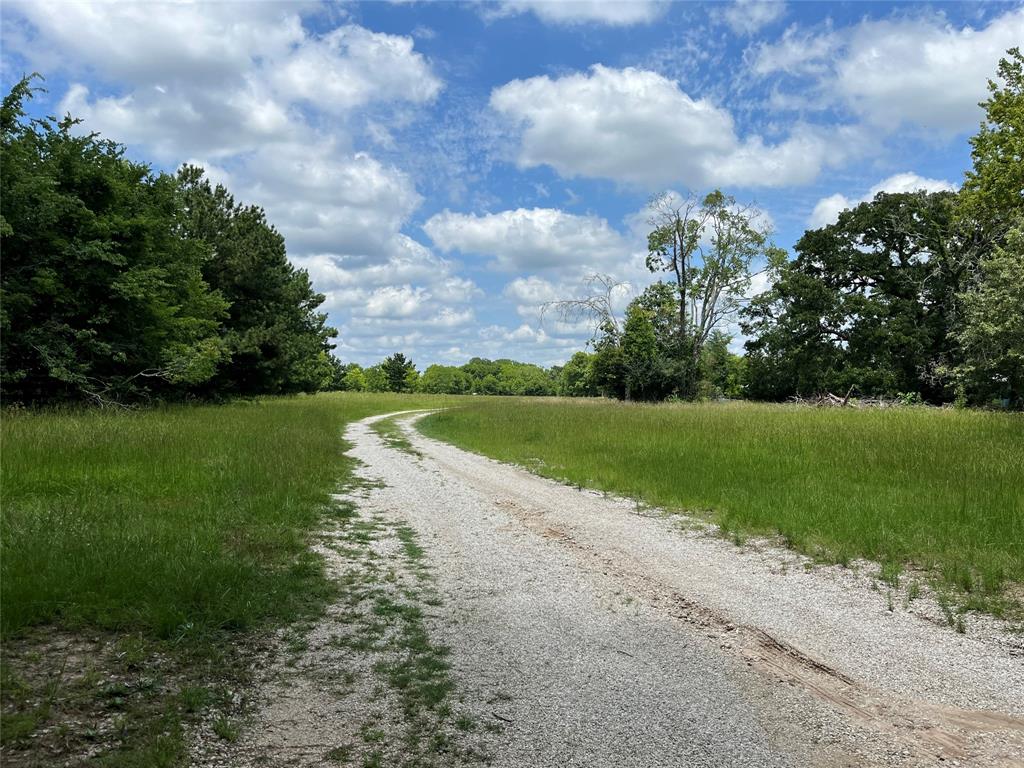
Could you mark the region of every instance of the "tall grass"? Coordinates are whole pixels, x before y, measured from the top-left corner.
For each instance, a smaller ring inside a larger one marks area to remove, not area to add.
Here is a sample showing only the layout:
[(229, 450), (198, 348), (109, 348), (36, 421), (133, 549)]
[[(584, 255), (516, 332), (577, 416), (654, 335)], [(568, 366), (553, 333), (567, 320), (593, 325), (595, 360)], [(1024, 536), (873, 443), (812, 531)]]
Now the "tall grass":
[(343, 394), (271, 399), (217, 406), (184, 406), (137, 412), (4, 412), (2, 420), (2, 521), (0, 525), (0, 592), (3, 636), (40, 624), (138, 631), (157, 638), (185, 640), (221, 630), (245, 629), (264, 621), (288, 621), (323, 600), (329, 588), (318, 561), (307, 549), (306, 536), (328, 507), (329, 495), (349, 472), (341, 435), (345, 423), (369, 414), (439, 403), (441, 398)]
[(883, 410), (818, 409), (748, 404), (640, 405), (593, 401), (485, 402), (432, 415), (420, 423), (424, 433), (499, 459), (519, 463), (554, 478), (638, 498), (663, 507), (709, 513), (728, 531), (779, 532), (793, 547), (833, 561), (864, 557), (890, 564), (912, 564), (935, 571), (941, 581), (977, 595), (996, 595), (1008, 581), (1024, 582), (1024, 419), (1018, 415), (918, 408)]

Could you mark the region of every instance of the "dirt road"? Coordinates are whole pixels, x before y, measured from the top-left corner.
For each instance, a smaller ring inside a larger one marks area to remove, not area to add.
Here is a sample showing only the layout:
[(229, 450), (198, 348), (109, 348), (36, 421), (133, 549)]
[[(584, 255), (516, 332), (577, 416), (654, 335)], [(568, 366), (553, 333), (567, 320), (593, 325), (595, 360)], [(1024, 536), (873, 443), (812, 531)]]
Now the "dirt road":
[[(326, 532), (323, 549), (335, 577), (347, 584), (371, 566), (375, 586), (336, 606), (287, 663), (271, 664), (265, 671), (253, 726), (233, 749), (199, 756), (207, 764), (330, 765), (665, 766), (1024, 765), (1024, 643), (993, 621), (976, 617), (958, 634), (928, 595), (915, 600), (874, 583), (870, 570), (811, 566), (802, 557), (763, 542), (738, 547), (683, 519), (546, 480), (418, 435), (406, 415), (400, 421), (413, 448), (401, 450), (372, 429), (373, 418), (350, 426), (346, 436), (365, 484), (347, 497), (355, 506), (366, 535), (354, 536), (352, 527)], [(439, 660), (423, 690), (448, 692), (445, 704), (426, 704), (414, 682), (432, 652)], [(363, 655), (344, 626), (356, 618), (384, 638)], [(416, 626), (375, 621), (397, 602)], [(361, 560), (351, 550), (357, 539), (370, 548)], [(346, 686), (331, 685), (341, 674), (351, 678)], [(417, 647), (402, 642), (412, 631)]]

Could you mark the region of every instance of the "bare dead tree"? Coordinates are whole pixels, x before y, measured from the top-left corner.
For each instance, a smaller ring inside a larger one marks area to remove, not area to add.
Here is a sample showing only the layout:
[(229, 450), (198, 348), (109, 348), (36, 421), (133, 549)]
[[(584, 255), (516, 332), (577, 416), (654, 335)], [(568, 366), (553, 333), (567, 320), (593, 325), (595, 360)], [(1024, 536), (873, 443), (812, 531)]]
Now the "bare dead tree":
[(587, 276), (583, 282), (588, 292), (587, 295), (576, 298), (546, 302), (541, 305), (541, 323), (549, 312), (553, 312), (560, 321), (573, 324), (583, 321), (591, 321), (594, 337), (603, 330), (608, 330), (617, 336), (621, 334), (621, 323), (615, 314), (614, 303), (616, 293), (631, 291), (629, 283), (617, 280), (611, 275), (596, 273)]

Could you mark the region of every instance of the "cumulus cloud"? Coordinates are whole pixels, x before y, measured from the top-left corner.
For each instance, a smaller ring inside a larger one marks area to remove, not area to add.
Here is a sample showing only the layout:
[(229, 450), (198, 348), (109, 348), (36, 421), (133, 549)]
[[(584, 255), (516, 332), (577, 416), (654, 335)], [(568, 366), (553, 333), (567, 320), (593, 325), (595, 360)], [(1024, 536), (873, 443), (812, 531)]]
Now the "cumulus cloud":
[(484, 5), (484, 13), (487, 18), (497, 18), (526, 13), (532, 13), (544, 22), (556, 24), (574, 24), (591, 23), (612, 26), (626, 26), (651, 23), (664, 13), (667, 3), (662, 0), (503, 0), (495, 6)]
[(862, 202), (871, 201), (879, 192), (897, 193), (912, 192), (923, 190), (928, 192), (955, 191), (957, 186), (948, 181), (923, 177), (911, 172), (902, 172), (884, 179), (875, 185), (861, 198), (852, 200), (844, 195), (838, 193), (820, 199), (816, 204), (807, 222), (809, 228), (816, 229), (836, 222), (840, 213), (844, 210), (854, 207)]
[(735, 0), (723, 15), (725, 21), (732, 30), (738, 34), (750, 35), (781, 18), (786, 12), (785, 3), (780, 0)]
[(580, 216), (549, 208), (520, 209), (477, 215), (445, 211), (430, 218), (424, 225), (424, 230), (441, 250), (493, 256), (495, 267), (505, 270), (556, 269), (573, 266), (606, 264), (621, 260), (628, 252), (628, 247), (619, 233), (612, 229), (605, 220), (595, 216)]
[(314, 4), (255, 3), (241, 15), (233, 4), (161, 3), (158, 7), (148, 3), (66, 2), (55, 0), (8, 3), (5, 27), (13, 12), (31, 24), (32, 30), (17, 40), (23, 54), (32, 59), (40, 47), (53, 46), (67, 59), (80, 61), (100, 75), (131, 85), (169, 84), (179, 81), (215, 86), (244, 77), (258, 57), (280, 58), (306, 37), (299, 14)]
[[(89, 127), (131, 144), (146, 144), (163, 160), (198, 154), (216, 158), (242, 153), (280, 141), (309, 142), (311, 129), (299, 107), (305, 104), (337, 114), (373, 103), (407, 102), (415, 105), (433, 100), (443, 85), (410, 37), (378, 33), (349, 23), (317, 36), (304, 27), (300, 13), (312, 6), (304, 4), (257, 3), (241, 18), (230, 4), (169, 3), (155, 7), (142, 3), (70, 3), (42, 1), (10, 5), (15, 25), (5, 24), (4, 46), (24, 57), (29, 64), (56, 56), (76, 79), (60, 105), (88, 122)], [(81, 82), (88, 72), (118, 84), (118, 94), (95, 94)]]
[(433, 73), (422, 55), (414, 51), (412, 38), (374, 32), (355, 25), (346, 25), (330, 32), (320, 38), (306, 40), (274, 69), (273, 80), (280, 92), (334, 111), (348, 110), (375, 100), (403, 99), (414, 102), (431, 101), (441, 89), (441, 82)]
[(634, 68), (617, 69), (596, 65), (587, 73), (578, 73), (555, 79), (545, 76), (513, 81), (492, 91), (490, 106), (523, 129), (517, 163), (523, 167), (549, 165), (565, 177), (583, 176), (609, 178), (650, 188), (676, 183), (691, 187), (714, 185), (777, 186), (813, 181), (826, 160), (835, 161), (842, 154), (814, 129), (797, 126), (783, 142), (771, 145), (758, 136), (738, 137), (731, 114), (705, 99), (695, 100), (679, 88), (678, 84), (655, 72)]
[(243, 185), (239, 192), (247, 199), (258, 200), (288, 240), (290, 250), (298, 254), (327, 251), (368, 256), (384, 253), (391, 246), (398, 231), (423, 201), (411, 179), (396, 167), (384, 164), (365, 153), (348, 154), (329, 141), (319, 144), (301, 145), (294, 143), (264, 148), (245, 160), (238, 180)]
[(69, 113), (83, 120), (83, 129), (101, 133), (131, 145), (148, 145), (160, 158), (172, 158), (192, 154), (201, 154), (216, 158), (253, 150), (269, 142), (288, 140), (301, 130), (295, 125), (287, 107), (256, 82), (244, 82), (234, 89), (224, 91), (216, 90), (190, 89), (187, 97), (179, 90), (157, 85), (139, 88), (124, 96), (94, 96), (84, 84), (72, 84), (58, 106), (62, 113)]
[(504, 294), (515, 301), (522, 307), (536, 307), (548, 302), (554, 301), (565, 297), (565, 293), (558, 290), (553, 283), (535, 275), (516, 278), (507, 284), (504, 290)]
[(749, 57), (753, 71), (763, 76), (784, 73), (809, 77), (811, 82), (800, 82), (798, 89), (816, 88), (818, 108), (839, 105), (871, 126), (890, 132), (907, 125), (951, 135), (976, 128), (981, 115), (976, 104), (986, 96), (986, 84), (1006, 50), (1024, 40), (1024, 9), (1018, 8), (1003, 13), (981, 28), (952, 25), (939, 13), (880, 20), (865, 20), (841, 32), (830, 29), (815, 33), (791, 27), (777, 43), (758, 46)]

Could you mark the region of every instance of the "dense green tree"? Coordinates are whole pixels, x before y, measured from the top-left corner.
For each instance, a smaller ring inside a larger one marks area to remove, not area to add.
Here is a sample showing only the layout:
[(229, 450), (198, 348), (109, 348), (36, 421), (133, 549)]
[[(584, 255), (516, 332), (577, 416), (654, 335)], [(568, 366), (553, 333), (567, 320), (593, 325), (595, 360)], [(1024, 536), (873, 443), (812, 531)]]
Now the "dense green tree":
[(974, 402), (985, 402), (993, 398), (1003, 400), (1014, 407), (1021, 407), (1024, 396), (1024, 216), (1019, 224), (1008, 231), (1003, 243), (981, 258), (971, 288), (962, 295), (962, 318), (953, 335), (962, 347), (963, 361), (957, 368), (962, 394)]
[(797, 258), (776, 268), (774, 287), (754, 300), (744, 314), (744, 331), (753, 338), (746, 343), (751, 396), (769, 398), (851, 388), (862, 394), (918, 393), (935, 402), (949, 396), (941, 372), (957, 354), (948, 336), (955, 313), (956, 297), (964, 278), (964, 268), (953, 247), (953, 193), (923, 193), (879, 194), (872, 200), (840, 214), (837, 223), (806, 233), (796, 245)]
[(1014, 47), (999, 64), (998, 75), (1002, 83), (989, 81), (990, 96), (983, 104), (987, 118), (971, 141), (973, 169), (967, 172), (956, 210), (963, 230), (969, 227), (976, 235), (965, 239), (963, 261), (969, 277), (958, 300), (964, 308), (951, 336), (961, 345), (962, 359), (954, 370), (962, 396), (972, 402), (985, 402), (993, 398), (1008, 400), (1015, 408), (1024, 405), (1024, 230), (1024, 55)]
[(555, 393), (556, 381), (551, 373), (536, 365), (506, 359), (492, 360), (473, 358), (461, 368), (471, 382), (471, 391), (481, 394), (510, 395), (550, 395)]
[(989, 80), (989, 98), (980, 105), (986, 110), (986, 117), (977, 134), (971, 138), (973, 168), (966, 173), (958, 202), (958, 215), (969, 220), (981, 237), (982, 242), (1001, 244), (1010, 230), (1019, 225), (1024, 208), (1024, 100), (1024, 56), (1019, 48), (1012, 48), (998, 64), (998, 77), (1002, 82)]
[(314, 391), (330, 382), (331, 368), (328, 354), (335, 331), (326, 325), (326, 315), (317, 312), (325, 297), (313, 291), (307, 272), (293, 268), (287, 257), (284, 239), (268, 221), (262, 208), (238, 204), (222, 185), (212, 185), (199, 167), (184, 166), (178, 174), (185, 211), (184, 231), (189, 238), (206, 243), (211, 251), (202, 271), (208, 284), (226, 298), (230, 305), (221, 333), (231, 355), (208, 385), (213, 392), (244, 395)]
[(101, 403), (152, 396), (173, 397), (211, 377), (227, 351), (216, 333), (227, 308), (225, 298), (208, 286), (201, 271), (210, 253), (204, 244), (184, 236), (177, 180), (125, 159), (123, 147), (96, 135), (75, 135), (75, 120), (26, 120), (24, 101), (32, 96), (31, 79), (24, 79), (5, 97), (0, 114), (0, 232), (3, 254), (0, 323), (0, 380), (4, 400), (38, 403), (87, 399)]
[(388, 357), (381, 363), (380, 367), (386, 381), (386, 390), (393, 392), (408, 392), (414, 389), (418, 375), (415, 366), (412, 361), (407, 359), (403, 353), (399, 352)]
[(428, 367), (421, 376), (419, 382), (419, 391), (434, 394), (466, 394), (472, 389), (472, 380), (469, 375), (458, 367), (439, 365), (435, 364)]
[(600, 394), (599, 390), (593, 380), (592, 367), (594, 355), (583, 351), (577, 351), (561, 369), (559, 373), (557, 387), (557, 394), (569, 397), (592, 397)]
[(475, 357), (462, 366), (462, 370), (475, 382), (479, 382), (489, 375), (496, 377), (500, 374), (501, 366), (499, 362), (489, 360), (483, 358)]
[(346, 391), (363, 391), (367, 388), (367, 384), (362, 367), (355, 363), (351, 363), (345, 367), (345, 371), (343, 379), (343, 389)]
[(603, 397), (622, 399), (626, 398), (625, 381), (625, 371), (619, 337), (610, 331), (594, 343), (594, 353), (591, 363), (591, 383)]
[(490, 395), (496, 395), (503, 394), (501, 384), (497, 376), (489, 373), (479, 380), (475, 382), (477, 385), (474, 391), (479, 394)]
[(698, 398), (719, 398), (723, 397), (737, 399), (744, 396), (746, 374), (745, 372), (746, 360), (743, 356), (732, 353), (728, 348), (732, 338), (723, 331), (714, 331), (709, 337), (703, 349), (699, 373)]
[(369, 392), (384, 392), (389, 391), (389, 380), (385, 373), (381, 364), (365, 368), (362, 372), (365, 390)]
[(654, 328), (650, 313), (633, 301), (627, 311), (621, 342), (621, 356), (624, 375), (625, 400), (646, 400), (657, 399), (662, 396), (661, 382), (663, 371)]

